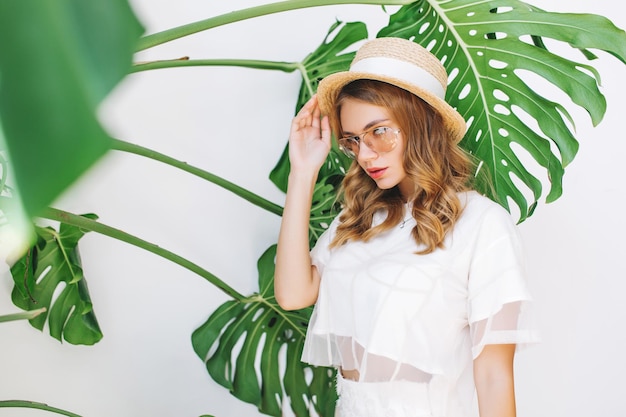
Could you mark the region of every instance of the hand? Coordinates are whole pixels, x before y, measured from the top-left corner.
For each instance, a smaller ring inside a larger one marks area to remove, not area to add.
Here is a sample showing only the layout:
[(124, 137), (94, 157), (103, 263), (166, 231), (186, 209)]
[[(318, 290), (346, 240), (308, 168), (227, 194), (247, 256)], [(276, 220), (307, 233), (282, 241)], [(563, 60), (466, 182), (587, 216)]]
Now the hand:
[(292, 122), (289, 140), (289, 156), (292, 170), (308, 169), (313, 170), (317, 173), (324, 162), (331, 148), (331, 135), (329, 123), (327, 115), (320, 119), (321, 115), (317, 100), (317, 96), (315, 94), (301, 109)]

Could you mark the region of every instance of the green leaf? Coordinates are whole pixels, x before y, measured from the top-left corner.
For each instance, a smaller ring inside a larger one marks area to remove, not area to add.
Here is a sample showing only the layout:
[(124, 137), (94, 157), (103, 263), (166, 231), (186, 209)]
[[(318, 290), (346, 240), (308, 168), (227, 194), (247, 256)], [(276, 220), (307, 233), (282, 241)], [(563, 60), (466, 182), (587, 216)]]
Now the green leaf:
[(23, 408), (43, 410), (52, 413), (69, 417), (81, 417), (81, 416), (72, 412), (62, 409), (50, 406), (46, 404), (31, 401), (23, 400), (2, 400), (0, 403), (0, 408)]
[(273, 284), (274, 266), (276, 247), (272, 246), (260, 258), (258, 264), (260, 293), (251, 296), (243, 301), (228, 301), (218, 308), (201, 327), (192, 334), (192, 341), (195, 352), (205, 362), (208, 372), (215, 381), (230, 390), (233, 395), (246, 402), (255, 404), (262, 413), (275, 416), (282, 416), (283, 402), (289, 401), (295, 415), (310, 415), (309, 410), (314, 408), (320, 415), (333, 416), (336, 397), (334, 386), (334, 369), (313, 367), (300, 362), (304, 339), (311, 309), (287, 312), (282, 310), (275, 301)]
[[(36, 227), (38, 241), (27, 253), (12, 266), (11, 271), (15, 284), (12, 294), (12, 299), (15, 305), (25, 310), (46, 307), (48, 311), (29, 321), (36, 328), (42, 331), (47, 318), (51, 336), (61, 341), (63, 339), (72, 344), (93, 345), (101, 339), (102, 335), (96, 319), (81, 265), (78, 249), (78, 242), (84, 233), (80, 228), (61, 223), (59, 233), (50, 227)], [(86, 218), (95, 219), (95, 215), (87, 213)]]
[(343, 175), (334, 175), (323, 178), (319, 178), (315, 186), (311, 205), (309, 227), (309, 244), (312, 248), (321, 235), (330, 225), (332, 221), (340, 211), (340, 208), (337, 197), (337, 193)]
[[(316, 91), (319, 81), (328, 75), (340, 71), (347, 70), (356, 52), (344, 52), (356, 43), (367, 38), (367, 27), (361, 22), (344, 23), (336, 22), (329, 30), (321, 45), (304, 59), (301, 64), (303, 68), (303, 82), (301, 86), (295, 111), (297, 113), (302, 106), (310, 99), (312, 94)], [(320, 171), (319, 177), (330, 177), (344, 173), (350, 161), (339, 151), (335, 145), (329, 154), (327, 162)], [(270, 180), (282, 191), (287, 192), (287, 180), (290, 168), (287, 147), (269, 176)]]
[(29, 218), (35, 216), (110, 148), (110, 139), (96, 118), (98, 104), (130, 70), (133, 52), (143, 29), (132, 12), (127, 0), (90, 1), (74, 0), (39, 1), (35, 0), (10, 0), (0, 2), (0, 119), (16, 185)]
[[(328, 75), (338, 71), (347, 70), (354, 56), (354, 52), (345, 52), (358, 42), (367, 38), (367, 29), (362, 22), (345, 23), (337, 22), (331, 26), (321, 45), (304, 59), (301, 64), (305, 70), (296, 108), (296, 113), (311, 98), (311, 92), (317, 91), (317, 87), (320, 80)], [(320, 170), (313, 197), (309, 230), (309, 238), (311, 247), (337, 214), (339, 210), (336, 196), (343, 177), (351, 162), (337, 147), (336, 141), (333, 141), (331, 149), (325, 163)], [(277, 164), (270, 174), (270, 178), (278, 188), (285, 192), (287, 188), (287, 181), (290, 169), (287, 145)]]
[(530, 216), (543, 192), (538, 173), (530, 172), (522, 154), (526, 153), (545, 170), (550, 186), (546, 201), (553, 201), (561, 195), (564, 169), (573, 159), (578, 149), (578, 143), (568, 125), (572, 120), (564, 106), (551, 100), (529, 86), (529, 73), (542, 78), (567, 94), (575, 104), (585, 109), (595, 125), (601, 120), (606, 108), (605, 100), (598, 88), (599, 76), (593, 67), (566, 59), (549, 51), (543, 40), (549, 38), (582, 50), (584, 57), (594, 58), (587, 48), (603, 50), (626, 62), (626, 33), (601, 16), (585, 14), (548, 13), (517, 0), (499, 0), (487, 2), (476, 0), (441, 1), (423, 0), (401, 8), (390, 19), (389, 25), (381, 30), (377, 36), (395, 36), (411, 39), (428, 48), (443, 61), (451, 77), (447, 98), (469, 123), (469, 129), (461, 145), (479, 160), (484, 175), (478, 177), (477, 185), (488, 195), (508, 209), (510, 198), (520, 210), (520, 222)]

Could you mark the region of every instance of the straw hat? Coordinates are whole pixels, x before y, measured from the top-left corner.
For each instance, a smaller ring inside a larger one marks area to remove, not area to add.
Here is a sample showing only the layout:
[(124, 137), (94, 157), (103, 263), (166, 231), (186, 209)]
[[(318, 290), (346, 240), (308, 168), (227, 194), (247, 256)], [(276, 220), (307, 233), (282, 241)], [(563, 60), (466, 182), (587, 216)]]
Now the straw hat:
[(340, 72), (329, 75), (320, 81), (317, 92), (319, 105), (323, 114), (329, 114), (333, 111), (338, 94), (342, 87), (355, 80), (366, 79), (382, 81), (409, 91), (424, 100), (440, 113), (453, 138), (457, 142), (462, 139), (466, 131), (466, 123), (462, 116), (445, 101), (445, 93), (447, 86), (447, 74), (441, 62), (431, 53), (417, 43), (401, 38), (386, 37), (370, 40), (361, 46), (351, 64), (349, 71)]

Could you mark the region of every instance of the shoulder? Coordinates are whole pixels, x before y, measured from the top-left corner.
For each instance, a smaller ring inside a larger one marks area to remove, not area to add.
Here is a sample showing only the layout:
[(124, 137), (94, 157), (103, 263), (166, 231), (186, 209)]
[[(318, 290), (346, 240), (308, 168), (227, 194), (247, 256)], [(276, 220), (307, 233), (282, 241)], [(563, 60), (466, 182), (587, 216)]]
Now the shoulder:
[(485, 196), (473, 191), (461, 193), (459, 197), (463, 206), (463, 211), (454, 228), (454, 234), (458, 236), (462, 236), (476, 243), (480, 241), (484, 244), (490, 241), (498, 240), (504, 238), (518, 240), (518, 231), (513, 217), (504, 207)]
[(489, 198), (474, 191), (459, 193), (459, 198), (463, 207), (463, 211), (459, 220), (461, 221), (474, 223), (491, 222), (514, 224), (513, 216), (502, 206)]

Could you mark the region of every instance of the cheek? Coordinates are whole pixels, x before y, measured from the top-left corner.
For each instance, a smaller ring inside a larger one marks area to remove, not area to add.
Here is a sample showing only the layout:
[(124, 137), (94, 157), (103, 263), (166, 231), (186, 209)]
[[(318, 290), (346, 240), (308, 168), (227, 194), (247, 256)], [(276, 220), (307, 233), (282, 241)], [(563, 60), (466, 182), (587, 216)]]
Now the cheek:
[(395, 162), (401, 166), (404, 167), (404, 163), (405, 145), (403, 141), (399, 139), (397, 145), (394, 149), (390, 155), (391, 156), (392, 156)]

